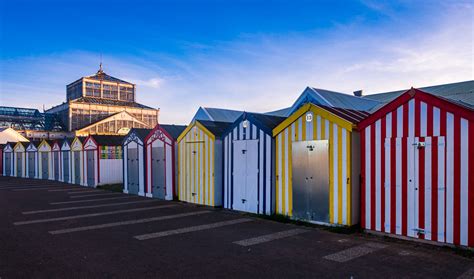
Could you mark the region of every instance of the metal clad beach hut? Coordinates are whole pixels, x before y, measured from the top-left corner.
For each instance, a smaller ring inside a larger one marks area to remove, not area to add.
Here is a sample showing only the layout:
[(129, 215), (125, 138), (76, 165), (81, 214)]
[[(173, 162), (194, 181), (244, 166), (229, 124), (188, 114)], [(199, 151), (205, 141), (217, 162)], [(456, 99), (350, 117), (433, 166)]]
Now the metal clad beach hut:
[(71, 179), (72, 179), (71, 183), (86, 186), (86, 182), (84, 179), (84, 161), (83, 142), (85, 139), (85, 137), (75, 137), (72, 141), (70, 146), (71, 150)]
[(223, 176), (223, 152), (222, 135), (231, 123), (225, 122), (201, 121), (193, 121), (182, 133), (178, 138), (178, 146), (179, 182), (178, 198), (183, 201), (205, 205), (214, 206), (222, 206)]
[(28, 144), (28, 142), (17, 142), (13, 148), (14, 152), (14, 176), (19, 177), (26, 177), (26, 148)]
[(223, 206), (226, 208), (247, 212), (270, 215), (274, 213), (275, 203), (275, 170), (274, 165), (275, 151), (274, 140), (272, 134), (272, 130), (286, 118), (254, 113), (243, 113), (228, 129), (224, 136), (224, 202)]
[(39, 166), (38, 166), (40, 174), (40, 178), (43, 179), (54, 179), (52, 169), (52, 161), (51, 142), (47, 140), (42, 140), (38, 147), (39, 162)]
[(123, 143), (123, 175), (124, 187), (123, 192), (142, 196), (145, 196), (145, 178), (144, 169), (145, 161), (144, 140), (151, 130), (152, 129), (145, 129), (133, 128), (125, 137)]
[(13, 174), (14, 168), (14, 163), (13, 148), (16, 143), (14, 142), (7, 142), (3, 150), (3, 172), (4, 176), (14, 176), (14, 172)]
[[(474, 247), (474, 176), (472, 172), (474, 164), (474, 103), (460, 102), (461, 92), (456, 92), (452, 99), (436, 96), (417, 89), (411, 89), (400, 95), (376, 111), (371, 116), (360, 123), (359, 128), (361, 132), (361, 164), (362, 169), (361, 202), (361, 226), (366, 229), (385, 233), (435, 241), (445, 243)], [(469, 99), (468, 94), (472, 95), (472, 82), (465, 95)], [(443, 93), (438, 90), (437, 94)]]
[(177, 187), (176, 187), (178, 179), (177, 175), (178, 163), (177, 152), (178, 154), (177, 140), (179, 136), (187, 127), (183, 125), (176, 125), (158, 124), (149, 134), (145, 139), (146, 157), (145, 171), (146, 173), (146, 196), (169, 200), (171, 200), (177, 196)]
[(61, 146), (59, 142), (55, 140), (56, 141), (51, 141), (51, 146), (52, 148), (51, 153), (52, 153), (53, 179), (59, 181), (61, 178)]
[(61, 171), (60, 180), (67, 183), (72, 183), (72, 159), (71, 144), (73, 140), (74, 139), (64, 139), (62, 142), (61, 146), (60, 167)]
[(28, 145), (26, 149), (26, 162), (27, 174), (26, 174), (28, 178), (39, 178), (39, 158), (38, 147), (41, 142), (39, 141), (31, 141)]
[(330, 107), (306, 103), (299, 108), (272, 131), (276, 139), (276, 213), (289, 216), (295, 219), (300, 219), (318, 223), (350, 226), (358, 223), (359, 217), (359, 135), (356, 129), (356, 123), (368, 115), (368, 113), (356, 110)]
[(84, 153), (84, 179), (86, 186), (93, 187), (100, 185), (123, 183), (123, 178), (122, 145), (124, 136), (94, 135), (90, 135), (85, 140), (83, 145)]

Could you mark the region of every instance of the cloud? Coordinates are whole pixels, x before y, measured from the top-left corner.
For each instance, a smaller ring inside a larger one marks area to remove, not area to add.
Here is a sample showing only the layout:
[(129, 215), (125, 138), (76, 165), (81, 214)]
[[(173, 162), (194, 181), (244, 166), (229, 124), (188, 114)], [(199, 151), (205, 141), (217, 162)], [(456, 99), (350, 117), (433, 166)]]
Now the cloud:
[[(281, 34), (244, 34), (230, 41), (218, 41), (206, 45), (190, 42), (183, 44), (181, 55), (143, 50), (142, 55), (108, 55), (103, 58), (105, 71), (113, 76), (136, 83), (138, 87), (137, 101), (160, 109), (160, 121), (164, 123), (188, 123), (199, 106), (218, 107), (263, 112), (290, 106), (307, 85), (348, 93), (360, 89), (372, 93), (473, 79), (473, 50), (472, 4), (443, 6), (442, 11), (412, 18), (402, 18), (398, 13), (392, 13), (389, 21), (379, 25), (372, 25), (362, 20), (345, 25), (335, 24), (333, 29)], [(49, 107), (65, 99), (65, 85), (84, 75), (92, 74), (97, 70), (99, 55), (95, 53), (75, 51), (39, 57), (28, 57), (3, 62), (0, 80), (0, 96), (2, 104), (37, 107), (44, 102)], [(17, 96), (28, 96), (21, 100)]]

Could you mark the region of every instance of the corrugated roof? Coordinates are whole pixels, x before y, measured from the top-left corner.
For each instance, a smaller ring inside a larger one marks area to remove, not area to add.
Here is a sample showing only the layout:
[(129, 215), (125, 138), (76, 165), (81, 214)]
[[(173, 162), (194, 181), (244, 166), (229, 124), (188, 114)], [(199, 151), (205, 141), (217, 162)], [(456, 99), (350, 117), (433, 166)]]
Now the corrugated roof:
[(205, 127), (217, 138), (222, 136), (226, 130), (231, 124), (230, 122), (207, 121), (205, 121), (204, 119), (203, 121), (199, 121), (199, 123), (200, 123)]
[(104, 105), (122, 106), (133, 107), (148, 109), (154, 109), (154, 108), (134, 102), (123, 101), (108, 99), (89, 97), (80, 97), (80, 98), (72, 100), (69, 102), (76, 103), (86, 103)]
[(91, 137), (96, 141), (98, 145), (105, 146), (118, 146), (122, 145), (123, 139), (125, 138), (124, 136), (106, 135), (92, 135)]
[[(425, 87), (416, 88), (424, 92), (429, 93), (434, 95), (468, 107), (474, 108), (474, 80), (445, 84)], [(368, 99), (380, 101), (384, 104), (389, 102), (396, 98), (410, 89), (406, 89), (404, 90), (400, 90), (388, 92), (381, 93), (377, 93), (364, 96), (363, 98)], [(382, 106), (378, 106), (371, 111), (374, 111)]]
[(291, 108), (287, 113), (287, 117), (290, 115), (306, 103), (311, 103), (328, 107), (348, 109), (358, 111), (368, 111), (382, 102), (374, 100), (358, 97), (348, 94), (322, 89), (317, 88), (307, 87), (294, 103)]
[(370, 115), (371, 114), (365, 111), (361, 111), (348, 109), (331, 107), (319, 105), (318, 106), (336, 115), (337, 116), (342, 118), (352, 123), (356, 124), (358, 123)]
[(268, 115), (284, 117), (288, 115), (288, 112), (293, 108), (291, 107), (286, 107), (288, 108), (284, 108), (279, 110), (263, 113), (267, 115)]
[(165, 124), (160, 124), (160, 127), (166, 131), (175, 141), (179, 136), (186, 128), (188, 126), (183, 125)]
[(269, 115), (256, 113), (246, 113), (249, 118), (256, 120), (259, 124), (264, 126), (269, 129), (272, 130), (283, 121), (287, 118), (286, 117), (282, 117)]
[(229, 122), (233, 122), (239, 117), (240, 117), (243, 112), (243, 111), (232, 110), (228, 109), (214, 108), (200, 107), (196, 113), (193, 119), (193, 120), (206, 121)]

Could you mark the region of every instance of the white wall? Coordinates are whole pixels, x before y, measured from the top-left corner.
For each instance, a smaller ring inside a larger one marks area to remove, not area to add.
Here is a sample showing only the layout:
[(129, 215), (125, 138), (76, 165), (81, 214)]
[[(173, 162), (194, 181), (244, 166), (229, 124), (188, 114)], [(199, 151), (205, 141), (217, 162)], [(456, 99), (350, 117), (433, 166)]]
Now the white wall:
[(99, 185), (110, 184), (122, 183), (123, 181), (123, 163), (122, 159), (100, 159), (99, 165), (100, 167), (100, 181)]

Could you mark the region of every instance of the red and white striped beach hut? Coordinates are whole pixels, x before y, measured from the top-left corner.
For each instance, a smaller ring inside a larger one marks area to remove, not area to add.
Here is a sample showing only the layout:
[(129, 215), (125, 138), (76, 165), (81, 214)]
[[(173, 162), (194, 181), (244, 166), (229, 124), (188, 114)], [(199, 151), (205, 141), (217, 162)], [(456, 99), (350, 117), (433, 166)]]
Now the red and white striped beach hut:
[(358, 125), (361, 136), (361, 227), (370, 230), (457, 245), (474, 247), (474, 175), (472, 171), (474, 167), (474, 110), (467, 105), (437, 96), (412, 88), (379, 109)]

